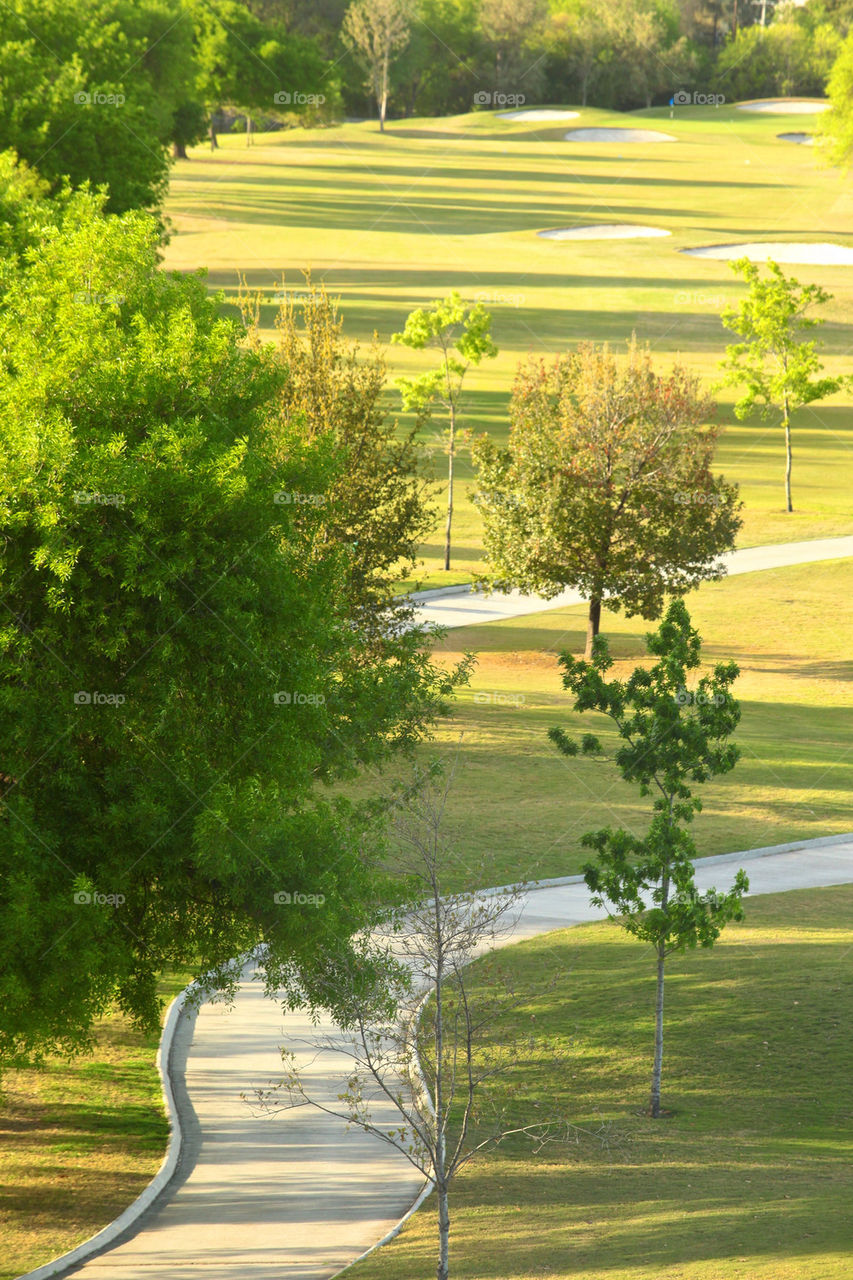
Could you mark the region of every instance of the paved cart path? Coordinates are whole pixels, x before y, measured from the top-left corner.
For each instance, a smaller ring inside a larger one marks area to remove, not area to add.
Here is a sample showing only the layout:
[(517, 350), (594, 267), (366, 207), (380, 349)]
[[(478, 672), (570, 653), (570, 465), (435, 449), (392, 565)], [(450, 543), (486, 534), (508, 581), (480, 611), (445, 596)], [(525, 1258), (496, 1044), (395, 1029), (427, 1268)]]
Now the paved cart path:
[[(315, 1062), (299, 1042), (313, 1030), (304, 1018), (283, 1014), (273, 1000), (266, 1000), (248, 968), (233, 1010), (212, 1002), (202, 1006), (195, 1020), (183, 1015), (173, 1050), (171, 1073), (185, 1137), (182, 1159), (175, 1178), (145, 1215), (112, 1247), (69, 1272), (86, 1280), (184, 1280), (202, 1275), (208, 1280), (313, 1280), (330, 1277), (383, 1236), (410, 1206), (423, 1182), (404, 1158), (374, 1139), (312, 1109), (300, 1108), (271, 1119), (255, 1116), (240, 1095), (275, 1078), (279, 1068), (278, 1046), (285, 1043), (299, 1053), (312, 1093), (324, 1087), (333, 1097), (341, 1086), (331, 1061)], [(726, 889), (742, 859), (746, 862), (753, 894), (853, 882), (853, 838), (815, 843), (796, 851), (701, 860), (697, 870), (698, 887)], [(514, 617), (580, 601), (577, 593), (567, 592), (549, 601), (519, 593), (491, 596), (450, 589), (420, 602), (422, 620), (456, 626)], [(500, 945), (601, 917), (590, 905), (584, 884), (544, 885), (527, 893), (513, 932)], [(853, 536), (746, 549), (727, 556), (729, 574), (853, 556)]]
[[(207, 1280), (313, 1280), (330, 1277), (382, 1237), (406, 1211), (423, 1184), (408, 1162), (381, 1142), (315, 1110), (303, 1107), (272, 1118), (257, 1117), (241, 1099), (241, 1092), (274, 1079), (279, 1068), (278, 1045), (286, 1042), (300, 1054), (312, 1090), (334, 1097), (341, 1085), (328, 1058), (314, 1064), (299, 1042), (311, 1034), (310, 1024), (295, 1015), (283, 1016), (275, 1002), (264, 998), (248, 967), (233, 1011), (215, 1003), (201, 1006), (185, 1059), (186, 1096), (181, 1109), (188, 1129), (189, 1165), (126, 1240), (72, 1272), (87, 1280), (185, 1280), (202, 1275)], [(853, 835), (788, 852), (701, 859), (695, 874), (700, 891), (728, 889), (740, 864), (747, 868), (752, 895), (853, 882)], [(514, 930), (499, 945), (600, 918), (582, 882), (534, 888), (523, 897)], [(180, 1053), (174, 1074), (181, 1075)]]
[[(458, 587), (440, 591), (419, 593), (415, 598), (419, 601), (418, 621), (453, 628), (518, 617), (550, 609), (583, 603), (583, 595), (571, 588), (548, 600), (539, 596), (517, 592), (487, 594)], [(748, 548), (734, 551), (720, 558), (731, 575), (834, 559), (853, 557), (853, 536), (847, 536)]]

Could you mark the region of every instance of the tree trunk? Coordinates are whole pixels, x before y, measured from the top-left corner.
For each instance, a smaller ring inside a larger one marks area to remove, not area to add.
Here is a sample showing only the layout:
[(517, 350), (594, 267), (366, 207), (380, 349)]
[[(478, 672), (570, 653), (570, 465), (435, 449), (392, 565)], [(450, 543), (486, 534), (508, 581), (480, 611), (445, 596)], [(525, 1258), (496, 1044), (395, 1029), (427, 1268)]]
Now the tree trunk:
[(383, 60), (382, 71), (381, 91), (379, 101), (380, 132), (384, 132), (387, 107), (389, 72), (389, 57), (387, 51)]
[(448, 1280), (449, 1274), (449, 1234), (450, 1224), (447, 1189), (445, 1185), (439, 1185), (438, 1190), (439, 1232), (439, 1262), (437, 1270), (437, 1280)]
[(174, 159), (188, 159), (185, 143), (181, 141), (174, 140), (172, 146), (172, 154)]
[(790, 424), (790, 420), (787, 401), (784, 408), (784, 421), (786, 448), (786, 473), (785, 480), (787, 512), (792, 513), (793, 511), (791, 485), (792, 463), (792, 450)]
[(600, 596), (590, 600), (588, 614), (588, 623), (585, 652), (584, 656), (587, 661), (591, 660), (593, 653), (593, 640), (599, 634), (602, 604)]
[(246, 125), (247, 147), (252, 146), (252, 120), (251, 116), (247, 114), (246, 119)]
[(450, 571), (451, 557), (451, 533), (453, 509), (454, 462), (455, 454), (455, 409), (451, 401), (450, 410), (450, 433), (448, 455), (448, 500), (445, 539), (445, 560), (444, 567), (446, 571)]
[(212, 118), (211, 119), (208, 132), (211, 147), (211, 151), (218, 148), (216, 129), (215, 123)]
[(650, 1114), (653, 1118), (658, 1118), (660, 1114), (660, 1102), (663, 1044), (664, 977), (665, 957), (662, 947), (658, 947), (655, 1024), (654, 1064), (651, 1089)]

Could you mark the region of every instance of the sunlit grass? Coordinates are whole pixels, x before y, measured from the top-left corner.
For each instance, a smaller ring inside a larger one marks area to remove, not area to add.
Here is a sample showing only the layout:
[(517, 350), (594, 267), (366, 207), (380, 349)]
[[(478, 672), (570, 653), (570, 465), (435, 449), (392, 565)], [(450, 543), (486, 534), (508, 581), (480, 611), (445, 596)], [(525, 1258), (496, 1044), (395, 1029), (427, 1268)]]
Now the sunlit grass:
[[(622, 347), (633, 331), (650, 344), (661, 367), (679, 355), (711, 383), (729, 335), (719, 320), (721, 308), (742, 296), (743, 287), (725, 262), (684, 257), (681, 248), (751, 239), (829, 240), (849, 245), (853, 195), (839, 172), (822, 166), (813, 150), (778, 140), (789, 118), (692, 107), (621, 115), (590, 109), (569, 126), (510, 123), (483, 112), (449, 119), (396, 121), (382, 137), (373, 123), (260, 135), (251, 149), (242, 137), (224, 137), (216, 154), (201, 146), (174, 169), (168, 208), (177, 231), (167, 251), (166, 264), (184, 270), (209, 267), (211, 284), (235, 296), (240, 272), (266, 296), (261, 322), (271, 334), (280, 280), (298, 292), (306, 266), (341, 299), (347, 333), (366, 342), (377, 331), (393, 376), (421, 371), (433, 357), (388, 343), (411, 309), (454, 289), (489, 306), (500, 355), (470, 372), (467, 426), (506, 439), (508, 398), (517, 362), (529, 353), (545, 357), (586, 338)], [(734, 421), (731, 391), (721, 395), (720, 468), (740, 483), (746, 504), (741, 545), (850, 533), (851, 420), (849, 392), (800, 413), (794, 430), (794, 515), (783, 511), (783, 443), (776, 425)], [(453, 573), (442, 573), (440, 531), (423, 551), (430, 583), (464, 580), (482, 563), (480, 518), (470, 499), (473, 473), (464, 447), (459, 461)], [(834, 295), (824, 332), (829, 370), (849, 373), (853, 268), (787, 267), (796, 278), (821, 284)], [(594, 222), (641, 222), (672, 231), (667, 238), (578, 243), (541, 240), (536, 230)], [(562, 135), (572, 125), (636, 125), (639, 116), (678, 136), (677, 143), (620, 145), (565, 142)], [(441, 477), (445, 462), (428, 432), (424, 442)], [(389, 407), (399, 408), (397, 392), (389, 392)]]
[[(518, 1141), (461, 1172), (452, 1194), (451, 1275), (467, 1280), (847, 1280), (853, 1237), (849, 1209), (853, 1188), (853, 1044), (848, 1033), (853, 1007), (853, 885), (748, 899), (746, 922), (730, 926), (714, 949), (673, 958), (669, 969), (663, 1103), (671, 1114), (655, 1122), (645, 1116), (651, 1061), (654, 982), (652, 953), (609, 922), (553, 933), (503, 952), (500, 961), (520, 989), (541, 992), (549, 975), (557, 975), (555, 988), (532, 998), (492, 1034), (507, 1039), (530, 1030), (567, 1053), (567, 1068), (559, 1075), (527, 1063), (520, 1081), (510, 1074), (504, 1086), (522, 1089), (512, 1117), (525, 1120), (565, 1110), (576, 1123), (593, 1128), (607, 1120), (628, 1140), (623, 1155), (610, 1158), (589, 1140), (577, 1147), (547, 1148), (538, 1156)], [(394, 1241), (354, 1268), (353, 1280), (427, 1280), (435, 1266), (435, 1204), (430, 1199)]]

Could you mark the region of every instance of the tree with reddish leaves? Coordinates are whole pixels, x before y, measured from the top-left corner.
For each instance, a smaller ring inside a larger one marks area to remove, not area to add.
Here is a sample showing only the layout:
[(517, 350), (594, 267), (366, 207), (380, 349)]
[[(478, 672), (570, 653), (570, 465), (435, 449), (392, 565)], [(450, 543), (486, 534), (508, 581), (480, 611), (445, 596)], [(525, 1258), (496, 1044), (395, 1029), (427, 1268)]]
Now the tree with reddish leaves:
[(714, 407), (692, 374), (676, 364), (668, 374), (654, 372), (649, 351), (631, 340), (625, 361), (618, 361), (607, 345), (584, 344), (549, 365), (535, 358), (520, 367), (512, 395), (509, 447), (500, 451), (488, 437), (482, 437), (473, 448), (479, 476), (478, 503), (483, 515), (488, 568), (483, 581), (494, 590), (523, 589), (551, 598), (569, 586), (580, 590), (589, 602), (586, 654), (590, 658), (603, 606), (648, 619), (659, 617), (667, 595), (681, 596), (704, 580), (718, 579), (726, 573), (718, 557), (732, 547), (740, 524), (737, 486), (711, 470), (719, 428), (709, 421)]

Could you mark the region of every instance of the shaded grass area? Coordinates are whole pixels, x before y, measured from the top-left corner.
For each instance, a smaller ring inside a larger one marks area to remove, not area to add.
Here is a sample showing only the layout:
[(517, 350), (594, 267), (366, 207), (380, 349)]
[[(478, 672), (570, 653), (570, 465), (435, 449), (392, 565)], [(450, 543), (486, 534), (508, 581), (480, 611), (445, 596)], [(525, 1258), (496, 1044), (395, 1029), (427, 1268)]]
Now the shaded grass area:
[[(533, 998), (491, 1033), (496, 1043), (531, 1029), (569, 1054), (568, 1068), (558, 1079), (534, 1062), (499, 1087), (521, 1091), (511, 1116), (523, 1122), (564, 1108), (579, 1126), (612, 1122), (627, 1141), (621, 1158), (609, 1158), (594, 1144), (546, 1149), (536, 1158), (522, 1143), (509, 1144), (461, 1173), (452, 1195), (451, 1274), (463, 1280), (581, 1280), (846, 1280), (853, 1243), (853, 1044), (848, 1033), (853, 1007), (853, 885), (747, 899), (747, 919), (729, 928), (713, 950), (687, 953), (670, 961), (663, 1085), (668, 1117), (654, 1122), (645, 1115), (651, 1066), (654, 983), (653, 954), (609, 922), (556, 932), (506, 950), (500, 959), (521, 989), (541, 990), (546, 975), (556, 974), (554, 990)], [(435, 1206), (431, 1198), (394, 1241), (354, 1268), (352, 1280), (427, 1280), (435, 1266)]]
[[(812, 149), (794, 146), (775, 136), (790, 126), (790, 117), (750, 115), (725, 106), (622, 114), (589, 109), (567, 127), (635, 125), (648, 118), (678, 137), (674, 144), (619, 145), (565, 142), (566, 125), (511, 123), (487, 113), (392, 123), (383, 136), (372, 122), (258, 135), (249, 149), (243, 137), (223, 137), (215, 154), (200, 145), (174, 167), (168, 209), (175, 228), (165, 264), (185, 271), (208, 266), (211, 284), (236, 297), (239, 273), (263, 293), (262, 324), (272, 334), (280, 282), (299, 293), (305, 266), (341, 300), (347, 333), (366, 342), (377, 331), (393, 377), (430, 368), (436, 355), (389, 345), (410, 310), (454, 289), (489, 308), (500, 356), (470, 371), (465, 425), (506, 442), (507, 408), (515, 367), (528, 353), (545, 358), (586, 338), (622, 348), (632, 332), (651, 345), (659, 368), (679, 356), (711, 384), (730, 334), (720, 322), (720, 312), (745, 294), (727, 262), (684, 257), (681, 248), (756, 239), (826, 240), (849, 245), (853, 195), (839, 171), (821, 166)], [(740, 543), (746, 545), (850, 532), (851, 398), (848, 392), (804, 410), (794, 420), (794, 515), (783, 512), (784, 448), (777, 425), (734, 420), (731, 391), (720, 394), (720, 469), (740, 483), (746, 506)], [(846, 374), (851, 343), (853, 269), (799, 265), (785, 269), (797, 279), (822, 284), (833, 296), (822, 332), (829, 371)], [(454, 571), (465, 580), (482, 566), (482, 536), (469, 453), (463, 444), (457, 463)], [(577, 243), (541, 240), (536, 230), (589, 223), (639, 221), (671, 231), (668, 238)], [(423, 550), (425, 583), (445, 584), (438, 533)], [(429, 429), (423, 443), (442, 482), (447, 466)], [(389, 390), (388, 408), (399, 411), (399, 393)]]
[[(45, 1263), (82, 1243), (124, 1211), (148, 1184), (162, 1162), (169, 1134), (155, 1062), (159, 1035), (145, 1036), (129, 1027), (123, 1015), (116, 1013), (98, 1021), (93, 1054), (71, 1059), (50, 1057), (43, 1067), (4, 1073), (0, 1101), (0, 1280), (8, 1280)], [(177, 974), (161, 981), (160, 993), (168, 1002), (192, 979), (190, 974)]]
[[(742, 704), (742, 720), (735, 737), (743, 756), (732, 773), (698, 790), (705, 805), (692, 827), (701, 854), (714, 854), (853, 830), (853, 659), (847, 656), (853, 627), (853, 561), (836, 561), (740, 575), (701, 587), (687, 597), (687, 607), (703, 641), (703, 659), (709, 664), (734, 658), (742, 669), (733, 691)], [(559, 724), (572, 733), (595, 732), (611, 756), (617, 739), (603, 716), (572, 713), (557, 661), (560, 650), (583, 653), (586, 623), (583, 605), (485, 625), (451, 630), (438, 646), (437, 657), (450, 665), (469, 649), (478, 656), (470, 687), (460, 690), (452, 719), (441, 726), (435, 743), (424, 754), (458, 755), (458, 773), (446, 815), (457, 847), (452, 882), (472, 888), (512, 881), (519, 877), (542, 878), (576, 873), (588, 856), (578, 842), (585, 831), (618, 824), (642, 835), (648, 823), (648, 806), (608, 762), (559, 756), (546, 737), (549, 728)], [(656, 624), (607, 613), (601, 625), (617, 661), (612, 674), (626, 675), (645, 655), (645, 636)]]

